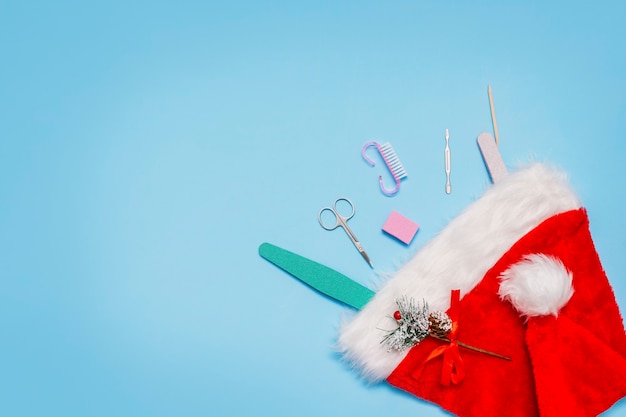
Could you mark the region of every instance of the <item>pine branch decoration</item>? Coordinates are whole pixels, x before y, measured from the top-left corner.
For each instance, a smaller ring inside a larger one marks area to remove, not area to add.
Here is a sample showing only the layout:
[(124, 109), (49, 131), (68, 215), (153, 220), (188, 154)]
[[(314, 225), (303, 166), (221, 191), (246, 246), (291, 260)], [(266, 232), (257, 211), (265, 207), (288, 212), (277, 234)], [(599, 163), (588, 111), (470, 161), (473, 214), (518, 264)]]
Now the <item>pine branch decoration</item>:
[[(381, 344), (386, 345), (389, 350), (403, 351), (416, 345), (429, 336), (442, 341), (449, 342), (448, 336), (452, 328), (452, 321), (446, 312), (442, 311), (438, 311), (430, 312), (428, 305), (424, 299), (421, 303), (416, 303), (413, 299), (405, 296), (396, 299), (398, 310), (394, 312), (393, 317), (398, 324), (397, 328), (387, 333), (381, 341)], [(468, 345), (457, 340), (458, 345), (471, 350), (507, 360), (511, 358), (502, 355)]]
[(387, 334), (380, 343), (387, 345), (388, 351), (394, 350), (403, 351), (419, 343), (430, 334), (429, 308), (427, 304), (424, 300), (420, 303), (416, 303), (412, 298), (403, 297), (396, 299), (398, 309), (394, 314), (394, 319), (398, 322), (398, 327)]

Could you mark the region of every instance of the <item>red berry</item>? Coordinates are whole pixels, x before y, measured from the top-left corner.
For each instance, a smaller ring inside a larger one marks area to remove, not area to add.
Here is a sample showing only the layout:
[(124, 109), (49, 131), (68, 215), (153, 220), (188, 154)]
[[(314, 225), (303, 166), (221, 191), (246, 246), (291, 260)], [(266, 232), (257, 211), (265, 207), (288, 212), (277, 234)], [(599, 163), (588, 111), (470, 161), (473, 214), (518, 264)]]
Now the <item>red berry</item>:
[(393, 316), (395, 320), (399, 320), (401, 319), (401, 315), (400, 311), (395, 311), (393, 315)]

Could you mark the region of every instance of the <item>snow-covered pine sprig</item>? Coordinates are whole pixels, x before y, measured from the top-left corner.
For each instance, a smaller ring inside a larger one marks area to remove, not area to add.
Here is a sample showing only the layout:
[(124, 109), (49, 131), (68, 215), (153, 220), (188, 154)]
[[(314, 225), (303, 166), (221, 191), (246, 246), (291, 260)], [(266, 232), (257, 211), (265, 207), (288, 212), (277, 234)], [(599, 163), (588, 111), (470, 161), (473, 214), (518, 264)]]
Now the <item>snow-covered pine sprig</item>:
[[(408, 298), (404, 296), (396, 299), (398, 310), (394, 312), (393, 317), (398, 324), (397, 328), (387, 333), (382, 339), (381, 344), (387, 345), (388, 351), (394, 350), (403, 351), (416, 345), (429, 336), (442, 341), (451, 342), (447, 337), (452, 329), (452, 321), (445, 311), (438, 311), (430, 312), (428, 305), (424, 299), (421, 303), (416, 303), (413, 298)], [(510, 360), (510, 358), (502, 355), (468, 345), (457, 340), (456, 343), (460, 346), (478, 352), (483, 353), (506, 360)]]
[(419, 305), (411, 298), (404, 297), (396, 299), (398, 309), (394, 314), (394, 319), (398, 322), (398, 327), (384, 336), (381, 343), (387, 346), (389, 351), (394, 350), (403, 351), (419, 343), (429, 335), (429, 309), (427, 303), (423, 300)]

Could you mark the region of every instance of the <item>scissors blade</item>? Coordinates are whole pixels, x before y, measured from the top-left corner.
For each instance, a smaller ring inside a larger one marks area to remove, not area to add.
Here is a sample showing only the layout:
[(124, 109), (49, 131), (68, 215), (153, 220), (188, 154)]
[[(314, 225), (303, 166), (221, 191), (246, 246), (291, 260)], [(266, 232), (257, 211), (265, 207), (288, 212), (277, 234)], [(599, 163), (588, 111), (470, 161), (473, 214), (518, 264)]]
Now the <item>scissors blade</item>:
[(361, 255), (366, 261), (373, 270), (374, 267), (369, 257), (361, 244), (358, 240), (353, 240), (353, 242)]
[(361, 255), (366, 261), (373, 270), (374, 267), (369, 257), (365, 251), (362, 245), (354, 233), (347, 224), (347, 223), (343, 218), (339, 217), (340, 222), (342, 227), (349, 237)]

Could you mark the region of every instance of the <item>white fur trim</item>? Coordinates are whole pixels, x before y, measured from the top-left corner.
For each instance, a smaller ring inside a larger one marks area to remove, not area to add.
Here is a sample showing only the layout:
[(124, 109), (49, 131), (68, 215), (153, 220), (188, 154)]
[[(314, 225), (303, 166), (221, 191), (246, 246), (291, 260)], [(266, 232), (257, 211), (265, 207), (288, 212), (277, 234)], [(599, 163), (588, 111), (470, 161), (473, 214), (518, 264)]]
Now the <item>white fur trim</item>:
[(353, 363), (370, 380), (384, 380), (405, 357), (407, 352), (389, 352), (380, 342), (387, 330), (394, 329), (395, 323), (389, 317), (395, 310), (395, 298), (405, 296), (426, 300), (432, 310), (448, 310), (451, 289), (460, 289), (462, 296), (472, 289), (501, 256), (518, 240), (544, 220), (556, 214), (581, 207), (578, 199), (570, 187), (564, 175), (549, 168), (545, 165), (537, 163), (510, 174), (488, 189), (481, 198), (470, 205), (439, 234), (427, 244), (385, 284), (353, 320), (343, 325), (338, 339), (339, 347), (345, 358)]
[(499, 294), (502, 299), (510, 301), (521, 314), (528, 317), (546, 315), (551, 314), (557, 316), (558, 312), (569, 300), (573, 294), (572, 279), (572, 273), (566, 269), (560, 260), (544, 254), (533, 254), (525, 257), (502, 273)]

